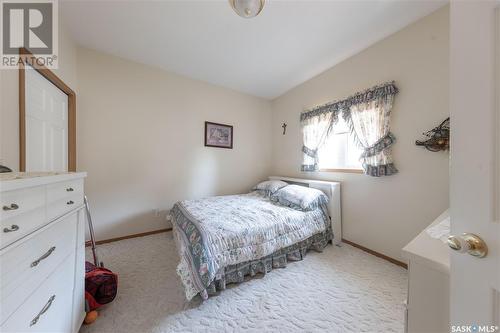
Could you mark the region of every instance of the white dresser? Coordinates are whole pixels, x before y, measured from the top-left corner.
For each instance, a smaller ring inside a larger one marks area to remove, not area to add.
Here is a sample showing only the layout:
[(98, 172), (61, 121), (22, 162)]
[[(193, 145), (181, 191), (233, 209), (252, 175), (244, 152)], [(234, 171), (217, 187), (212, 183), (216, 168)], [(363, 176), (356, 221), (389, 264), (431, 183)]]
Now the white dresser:
[(406, 332), (411, 333), (427, 333), (450, 332), (449, 315), (449, 249), (447, 245), (439, 239), (433, 238), (427, 233), (427, 229), (436, 225), (448, 217), (449, 213), (445, 211), (430, 225), (402, 249), (403, 255), (408, 261), (408, 291), (406, 325)]
[(85, 247), (84, 241), (85, 223), (83, 204), (85, 173), (7, 173), (0, 176), (0, 332), (77, 332), (85, 315), (84, 301)]

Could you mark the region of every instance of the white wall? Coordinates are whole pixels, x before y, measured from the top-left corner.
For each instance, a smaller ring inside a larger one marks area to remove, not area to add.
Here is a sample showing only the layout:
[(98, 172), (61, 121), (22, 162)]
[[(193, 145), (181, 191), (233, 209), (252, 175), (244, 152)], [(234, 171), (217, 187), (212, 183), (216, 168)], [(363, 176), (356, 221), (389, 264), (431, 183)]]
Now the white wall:
[[(7, 166), (16, 171), (19, 170), (19, 89), (18, 70), (12, 69), (0, 70), (0, 164)], [(58, 54), (59, 60), (59, 68), (54, 70), (57, 76), (63, 80), (66, 84), (76, 91), (77, 89), (76, 64), (76, 46), (64, 27), (61, 19), (59, 19), (60, 24), (59, 29), (59, 50)]]
[[(153, 209), (167, 210), (178, 200), (216, 195), (247, 192), (252, 186), (269, 175), (271, 158), (270, 134), (271, 114), (269, 101), (243, 94), (87, 49), (79, 48), (77, 54), (78, 93), (77, 98), (77, 168), (88, 172), (86, 191), (92, 206), (97, 238), (104, 239), (159, 229), (167, 226), (163, 212), (161, 217), (154, 217)], [(234, 125), (234, 149), (225, 149), (204, 147), (204, 120)]]
[[(448, 153), (433, 153), (414, 145), (415, 139), (420, 139), (423, 132), (432, 128), (449, 116), (448, 87), (449, 45), (448, 6), (383, 40), (286, 93), (273, 101), (273, 174), (342, 181), (343, 237), (349, 240), (394, 258), (402, 260), (400, 253), (401, 248), (428, 225), (437, 216), (448, 207)], [(392, 131), (398, 140), (393, 149), (395, 162), (400, 174), (383, 178), (374, 178), (359, 174), (337, 173), (300, 173), (302, 139), (299, 126), (299, 114), (304, 110), (330, 101), (344, 98), (356, 92), (389, 80), (395, 80), (400, 92), (396, 97), (392, 115)], [(287, 134), (283, 136), (280, 129), (283, 122), (288, 123)]]

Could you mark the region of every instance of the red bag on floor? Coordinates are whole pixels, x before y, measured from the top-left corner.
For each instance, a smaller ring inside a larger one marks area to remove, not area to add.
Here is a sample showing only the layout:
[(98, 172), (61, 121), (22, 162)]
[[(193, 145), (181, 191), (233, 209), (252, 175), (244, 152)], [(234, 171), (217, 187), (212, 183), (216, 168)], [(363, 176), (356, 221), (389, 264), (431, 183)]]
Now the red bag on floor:
[(116, 296), (118, 279), (117, 274), (105, 268), (96, 266), (89, 262), (85, 262), (85, 296), (88, 306), (87, 312), (94, 310), (103, 305), (112, 302)]

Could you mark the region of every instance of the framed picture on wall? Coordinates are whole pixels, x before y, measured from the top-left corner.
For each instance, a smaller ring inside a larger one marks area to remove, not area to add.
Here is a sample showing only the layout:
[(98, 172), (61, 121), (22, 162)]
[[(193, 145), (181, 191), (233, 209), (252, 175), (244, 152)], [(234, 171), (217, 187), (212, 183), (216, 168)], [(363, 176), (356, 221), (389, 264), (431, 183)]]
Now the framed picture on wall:
[(205, 121), (205, 146), (209, 147), (226, 148), (233, 149), (233, 126), (229, 125), (222, 124)]

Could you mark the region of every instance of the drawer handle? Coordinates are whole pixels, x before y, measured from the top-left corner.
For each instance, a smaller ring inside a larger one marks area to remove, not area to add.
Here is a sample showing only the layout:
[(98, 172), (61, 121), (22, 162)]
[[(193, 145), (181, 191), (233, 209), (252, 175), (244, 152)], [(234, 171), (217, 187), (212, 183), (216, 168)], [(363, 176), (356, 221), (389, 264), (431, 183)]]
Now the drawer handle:
[(9, 206), (3, 206), (3, 210), (5, 211), (16, 210), (20, 207), (17, 204), (13, 203)]
[(74, 189), (70, 187), (71, 188), (66, 188), (66, 191), (69, 192), (73, 192), (74, 190)]
[(75, 203), (71, 200), (67, 202), (67, 205), (71, 205)]
[(13, 232), (19, 230), (19, 226), (14, 224), (9, 228), (7, 228), (7, 227), (3, 229), (3, 232), (6, 233)]
[(31, 263), (31, 266), (32, 268), (38, 265), (40, 262), (48, 257), (55, 251), (56, 247), (54, 246), (53, 246), (44, 254), (39, 258)]
[(48, 311), (56, 297), (56, 295), (52, 295), (44, 306), (35, 318), (34, 317), (30, 323), (30, 327), (35, 325), (43, 314)]

